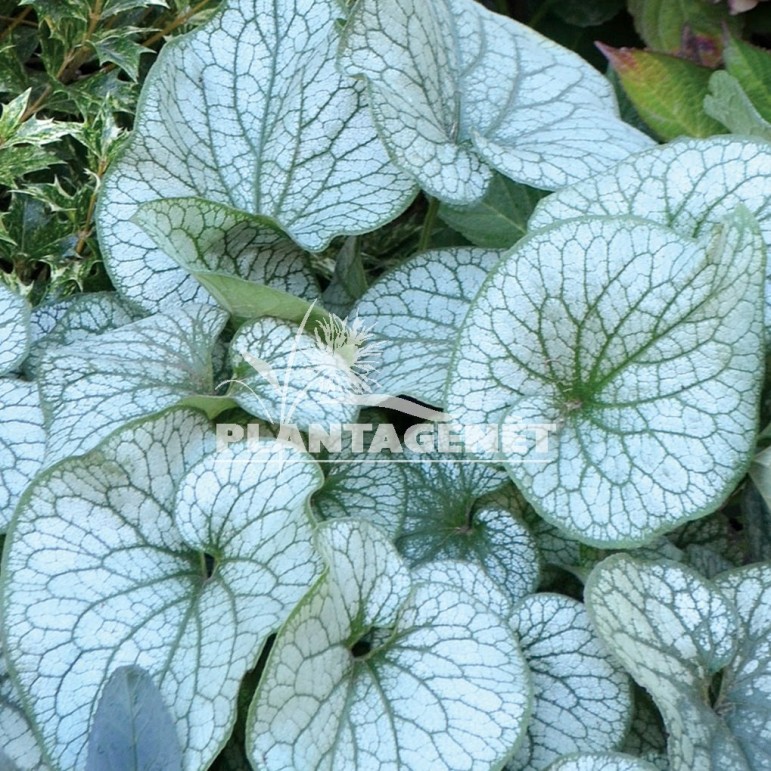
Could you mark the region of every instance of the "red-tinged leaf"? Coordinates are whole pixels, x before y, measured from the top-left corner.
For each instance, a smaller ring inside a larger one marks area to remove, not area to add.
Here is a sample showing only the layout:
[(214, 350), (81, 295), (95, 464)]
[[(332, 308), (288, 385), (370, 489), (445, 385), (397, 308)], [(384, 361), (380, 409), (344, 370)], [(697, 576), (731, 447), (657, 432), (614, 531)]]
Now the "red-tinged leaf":
[(642, 118), (662, 140), (668, 141), (679, 136), (706, 137), (725, 132), (724, 127), (704, 112), (703, 105), (712, 71), (708, 68), (670, 55), (625, 48), (619, 49), (597, 44), (619, 76), (622, 86)]

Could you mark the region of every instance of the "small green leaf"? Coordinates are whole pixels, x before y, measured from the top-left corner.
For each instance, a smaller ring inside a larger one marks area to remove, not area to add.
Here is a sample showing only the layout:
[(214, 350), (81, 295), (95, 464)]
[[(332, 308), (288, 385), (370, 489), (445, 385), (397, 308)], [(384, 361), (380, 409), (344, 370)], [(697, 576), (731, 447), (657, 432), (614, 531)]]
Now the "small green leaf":
[[(269, 0), (232, 0), (209, 24), (166, 45), (146, 81), (133, 135), (127, 148), (105, 177), (97, 217), (106, 263), (120, 290), (151, 312), (160, 309), (166, 288), (159, 278), (175, 265), (131, 219), (143, 203), (170, 198), (196, 197), (272, 220), (304, 249), (322, 250), (335, 235), (369, 232), (397, 216), (415, 196), (415, 184), (391, 164), (363, 105), (364, 84), (339, 74), (335, 60), (338, 36), (336, 23), (341, 11), (337, 0), (318, 0), (310, 5), (291, 0), (277, 5)], [(159, 274), (146, 289), (144, 283), (154, 269)]]
[[(494, 270), (471, 305), (460, 332), (448, 379), (447, 410), (460, 426), (497, 424), (519, 432), (526, 444), (504, 446), (499, 456), (527, 499), (543, 517), (580, 541), (602, 547), (639, 545), (685, 521), (709, 514), (727, 497), (744, 474), (753, 448), (763, 364), (763, 283), (765, 250), (754, 218), (741, 206), (707, 245), (684, 238), (666, 228), (630, 218), (579, 218), (527, 236)], [(528, 426), (551, 432), (546, 448), (540, 448)]]
[(255, 452), (214, 454), (214, 427), (198, 413), (177, 408), (150, 420), (135, 421), (86, 456), (68, 459), (40, 477), (24, 498), (7, 539), (9, 558), (2, 596), (11, 674), (50, 757), (57, 768), (84, 768), (88, 733), (102, 690), (115, 668), (138, 664), (150, 674), (171, 714), (187, 769), (207, 768), (227, 741), (234, 723), (239, 685), (245, 673), (254, 667), (267, 636), (276, 630), (321, 571), (310, 540), (313, 526), (307, 499), (323, 480), (317, 464), (305, 454), (270, 441), (260, 443)]
[(111, 331), (81, 339), (68, 346), (50, 349), (43, 355), (39, 370), (39, 383), (48, 434), (46, 463), (50, 465), (63, 458), (89, 451), (108, 435), (132, 419), (145, 415), (151, 415), (180, 402), (186, 396), (211, 393), (213, 389), (212, 348), (226, 321), (225, 313), (216, 308), (192, 304), (165, 314), (158, 314)]
[(494, 168), (517, 182), (551, 190), (602, 170), (650, 144), (648, 138), (619, 120), (613, 91), (607, 81), (580, 57), (507, 17), (494, 14), (473, 0), (360, 0), (352, 10), (341, 41), (340, 62), (346, 74), (367, 79), (370, 108), (381, 137), (397, 165), (416, 178), (425, 191), (448, 204), (465, 205), (480, 200), (489, 186)]
[(502, 252), (472, 248), (459, 248), (422, 253), (390, 271), (373, 285), (357, 304), (355, 313), (365, 327), (370, 329), (374, 341), (384, 344), (376, 375), (378, 389), (384, 393), (409, 395), (429, 404), (441, 406), (447, 369), (452, 353), (453, 338), (467, 312), (469, 304), (489, 272), (502, 256)]
[(766, 121), (771, 121), (771, 52), (765, 49), (757, 47), (738, 38), (730, 38), (724, 50), (725, 65), (729, 74), (736, 78), (756, 109)]
[(30, 312), (29, 305), (25, 299), (13, 292), (0, 283), (0, 376), (7, 374), (19, 368), (26, 357), (29, 349), (30, 339)]
[(304, 769), (398, 768), (410, 771), (499, 767), (520, 741), (529, 714), (531, 697), (528, 670), (512, 634), (498, 615), (463, 587), (418, 574), (413, 578), (384, 534), (371, 524), (352, 520), (335, 520), (321, 524), (316, 539), (328, 565), (327, 571), (298, 605), (277, 637), (246, 721), (248, 751), (253, 766), (274, 771)]
[(125, 771), (182, 770), (182, 756), (174, 725), (157, 687), (146, 671), (137, 666), (125, 666), (115, 669), (105, 684), (93, 720), (90, 732), (86, 771), (103, 771), (107, 768)]
[(704, 137), (725, 133), (724, 127), (704, 111), (703, 104), (708, 92), (709, 81), (712, 70), (689, 61), (666, 54), (630, 49), (615, 49), (608, 46), (600, 47), (617, 73), (624, 89), (642, 118), (663, 140), (668, 141), (681, 136)]
[(544, 195), (542, 191), (511, 181), (499, 173), (495, 173), (485, 195), (478, 203), (465, 207), (460, 207), (442, 204), (438, 211), (439, 217), (447, 224), (477, 246), (492, 249), (506, 249), (514, 245), (527, 231), (527, 223), (537, 203)]
[(583, 605), (575, 600), (558, 594), (533, 594), (515, 607), (511, 620), (532, 673), (534, 694), (534, 707), (525, 742), (507, 768), (511, 771), (523, 769), (542, 769), (563, 755), (578, 752), (598, 752), (613, 749), (622, 741), (631, 718), (632, 704), (629, 678), (595, 634)]
[(716, 71), (711, 77), (709, 83), (709, 94), (705, 97), (704, 108), (708, 115), (719, 121), (734, 134), (755, 137), (771, 143), (771, 124), (763, 118), (754, 106), (736, 78), (724, 71)]

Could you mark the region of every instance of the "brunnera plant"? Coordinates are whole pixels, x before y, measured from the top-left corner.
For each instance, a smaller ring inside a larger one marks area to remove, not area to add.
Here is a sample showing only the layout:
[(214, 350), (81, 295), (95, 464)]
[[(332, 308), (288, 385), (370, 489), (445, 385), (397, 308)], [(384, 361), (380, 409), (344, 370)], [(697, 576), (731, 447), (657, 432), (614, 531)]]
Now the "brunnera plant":
[[(426, 769), (760, 771), (771, 766), (771, 519), (763, 442), (771, 232), (771, 145), (756, 137), (724, 136), (659, 145), (620, 118), (611, 83), (575, 54), (473, 0), (230, 0), (205, 26), (165, 46), (144, 85), (134, 133), (105, 177), (96, 215), (107, 269), (116, 289), (30, 309), (26, 300), (0, 287), (0, 521), (3, 527), (0, 761), (19, 769), (249, 769)], [(366, 239), (388, 240), (416, 214), (424, 219), (417, 246), (376, 279), (366, 268)], [(436, 244), (437, 217), (447, 223), (451, 236)]]

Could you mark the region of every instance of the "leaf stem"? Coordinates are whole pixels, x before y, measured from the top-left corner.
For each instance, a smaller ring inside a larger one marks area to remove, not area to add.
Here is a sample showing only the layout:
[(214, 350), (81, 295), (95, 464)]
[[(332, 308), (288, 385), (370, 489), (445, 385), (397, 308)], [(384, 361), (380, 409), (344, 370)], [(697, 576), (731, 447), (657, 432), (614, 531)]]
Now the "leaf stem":
[(532, 14), (527, 23), (531, 28), (536, 29), (539, 24), (550, 11), (553, 4), (551, 0), (542, 0), (541, 4), (538, 7)]
[(428, 248), (438, 212), (439, 204), (439, 200), (432, 196), (426, 196), (428, 199), (428, 208), (422, 230), (418, 247), (418, 252), (423, 252)]

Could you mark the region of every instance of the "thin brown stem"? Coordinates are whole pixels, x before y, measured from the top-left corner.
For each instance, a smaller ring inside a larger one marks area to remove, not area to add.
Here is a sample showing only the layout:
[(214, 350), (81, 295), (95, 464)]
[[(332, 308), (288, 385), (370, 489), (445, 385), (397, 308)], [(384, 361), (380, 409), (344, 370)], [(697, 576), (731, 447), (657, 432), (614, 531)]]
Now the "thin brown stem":
[(185, 13), (177, 17), (161, 30), (160, 30), (142, 43), (146, 47), (150, 47), (159, 42), (165, 37), (179, 27), (185, 24), (194, 16), (210, 4), (211, 0), (202, 0)]
[(13, 17), (0, 17), (6, 19), (11, 19), (11, 22), (7, 28), (0, 33), (0, 41), (10, 34), (20, 25), (24, 23), (36, 26), (31, 22), (25, 21), (32, 10), (32, 6), (25, 6), (17, 16)]

